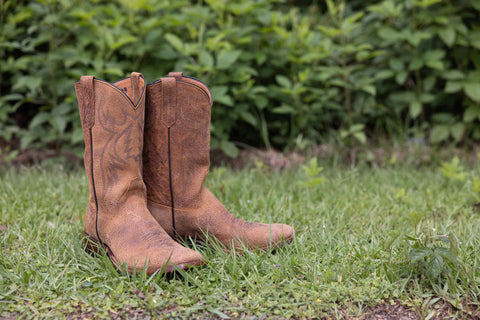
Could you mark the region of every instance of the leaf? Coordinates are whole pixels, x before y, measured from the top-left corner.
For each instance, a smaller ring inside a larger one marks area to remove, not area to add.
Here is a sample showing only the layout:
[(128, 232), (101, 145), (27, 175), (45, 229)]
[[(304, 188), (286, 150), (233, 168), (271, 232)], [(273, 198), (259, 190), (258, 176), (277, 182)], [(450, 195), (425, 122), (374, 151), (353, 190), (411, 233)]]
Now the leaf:
[(72, 144), (76, 144), (82, 141), (83, 141), (83, 132), (82, 128), (78, 127), (73, 130), (70, 137), (71, 138), (70, 140)]
[(217, 57), (217, 68), (220, 69), (226, 69), (232, 66), (237, 60), (240, 56), (242, 52), (242, 51), (238, 50), (235, 50), (231, 51), (221, 51)]
[(470, 45), (476, 49), (480, 49), (480, 41), (479, 37), (480, 35), (480, 30), (478, 31), (473, 31), (471, 28), (469, 31), (469, 41)]
[(431, 258), (429, 259), (427, 269), (430, 274), (435, 278), (439, 276), (443, 270), (444, 268), (444, 261), (441, 255), (436, 254), (432, 254)]
[(411, 44), (416, 47), (419, 45), (422, 40), (429, 39), (432, 37), (432, 34), (428, 32), (416, 31), (410, 35), (406, 37), (406, 40)]
[(439, 69), (437, 70), (443, 69), (443, 64), (442, 60), (445, 56), (445, 51), (443, 50), (429, 50), (431, 51), (427, 51), (424, 55), (424, 58), (425, 64), (429, 67), (433, 69)]
[(31, 133), (33, 134), (28, 134), (23, 136), (20, 140), (20, 149), (23, 150), (24, 150), (31, 145), (31, 144), (36, 138), (35, 134)]
[(33, 119), (31, 121), (29, 125), (29, 129), (33, 129), (38, 126), (43, 124), (49, 120), (50, 118), (50, 114), (45, 112), (39, 112), (41, 113), (37, 113)]
[(423, 86), (425, 91), (431, 91), (433, 88), (436, 82), (436, 77), (433, 75), (426, 77), (423, 84)]
[(417, 57), (416, 57), (414, 58), (413, 58), (409, 65), (409, 70), (418, 70), (423, 67), (424, 63), (423, 60)]
[[(9, 20), (15, 24), (19, 23), (30, 18), (32, 16), (33, 12), (34, 11), (29, 10), (25, 10), (28, 7), (24, 7), (24, 10), (23, 10), (19, 10), (18, 13), (15, 14), (10, 16), (9, 19)], [(7, 3), (7, 7), (8, 9), (8, 5)], [(4, 10), (3, 7), (2, 10)]]
[(267, 58), (267, 56), (265, 52), (263, 52), (257, 51), (255, 54), (255, 58), (258, 65), (263, 65)]
[(235, 145), (235, 144), (227, 140), (222, 140), (220, 143), (220, 147), (223, 152), (228, 156), (232, 158), (236, 158), (238, 156), (239, 152), (238, 148)]
[(322, 184), (325, 180), (325, 178), (321, 177), (317, 177), (315, 178), (311, 178), (306, 181), (300, 183), (301, 186), (312, 187)]
[(23, 99), (23, 95), (18, 93), (13, 93), (11, 94), (7, 94), (2, 96), (1, 99), (5, 101), (17, 101)]
[(432, 129), (430, 133), (430, 141), (435, 144), (435, 143), (439, 143), (444, 141), (448, 139), (449, 135), (449, 127), (445, 125), (437, 125), (432, 128)]
[(384, 40), (390, 41), (394, 41), (398, 39), (402, 38), (401, 33), (389, 27), (382, 27), (378, 32), (378, 36)]
[(254, 127), (256, 127), (258, 126), (258, 122), (256, 118), (250, 113), (245, 111), (245, 112), (240, 113), (240, 117), (245, 121)]
[(354, 124), (350, 127), (349, 131), (352, 132), (358, 132), (363, 130), (365, 126), (365, 125), (361, 123), (356, 123), (358, 124)]
[(320, 31), (320, 32), (330, 38), (332, 38), (342, 33), (343, 32), (339, 29), (331, 27), (323, 26), (321, 25), (316, 28)]
[(65, 117), (61, 116), (56, 116), (51, 119), (51, 123), (53, 120), (53, 122), (57, 128), (58, 132), (59, 133), (63, 134), (65, 131), (67, 124), (67, 120)]
[(361, 90), (370, 94), (373, 96), (377, 95), (376, 94), (376, 87), (373, 85), (366, 85), (362, 87)]
[(469, 107), (464, 111), (463, 120), (466, 122), (471, 122), (477, 119), (480, 119), (480, 106), (478, 105), (473, 105)]
[(137, 38), (131, 35), (125, 35), (123, 36), (122, 36), (116, 41), (111, 45), (110, 49), (113, 51), (129, 43), (133, 42), (137, 40)]
[(307, 69), (301, 72), (299, 72), (298, 77), (300, 82), (303, 83), (308, 79), (309, 71), (309, 69)]
[[(413, 211), (408, 213), (408, 217), (410, 221), (413, 225), (418, 225), (424, 217), (426, 213), (424, 212)], [(417, 240), (415, 237), (414, 240)]]
[(420, 96), (420, 101), (423, 103), (430, 103), (434, 101), (435, 100), (435, 96), (433, 94), (427, 93), (421, 93)]
[(455, 115), (450, 113), (440, 112), (438, 112), (433, 115), (432, 116), (432, 120), (434, 120), (434, 122), (443, 123), (450, 123), (455, 120)]
[(218, 96), (214, 99), (215, 101), (223, 104), (229, 106), (233, 106), (234, 102), (232, 98), (228, 95), (224, 95), (222, 96)]
[(322, 170), (323, 172), (323, 167), (318, 166), (318, 161), (316, 157), (314, 157), (309, 161), (308, 165), (302, 165), (302, 168), (307, 176), (310, 177), (314, 177), (320, 173)]
[(273, 109), (272, 110), (273, 113), (284, 114), (295, 114), (297, 113), (295, 109), (292, 107), (284, 104), (279, 107), (277, 107)]
[(447, 93), (453, 93), (457, 92), (461, 90), (463, 86), (462, 82), (456, 81), (447, 81), (444, 91)]
[(204, 50), (202, 50), (199, 57), (199, 63), (204, 66), (211, 67), (214, 65), (214, 61), (213, 57), (208, 51)]
[(173, 47), (179, 51), (182, 51), (183, 49), (183, 43), (181, 39), (177, 36), (173, 34), (169, 33), (168, 32), (165, 36), (165, 38)]
[(441, 76), (443, 78), (449, 80), (462, 80), (465, 78), (465, 74), (459, 70), (449, 70), (447, 71), (442, 73)]
[(109, 74), (117, 76), (122, 76), (124, 73), (122, 69), (118, 68), (107, 68), (103, 69), (103, 71), (105, 74)]
[(450, 47), (454, 44), (456, 35), (455, 30), (452, 28), (446, 27), (448, 28), (441, 29), (438, 33), (440, 37), (447, 46)]
[(402, 71), (398, 73), (397, 74), (395, 78), (396, 82), (400, 85), (404, 84), (406, 80), (408, 75), (407, 72), (403, 71)]
[(455, 140), (457, 142), (459, 142), (463, 136), (464, 131), (465, 127), (463, 123), (461, 122), (459, 122), (451, 126), (450, 131), (450, 132), (452, 136)]
[(438, 247), (434, 249), (434, 252), (441, 256), (445, 259), (449, 261), (454, 264), (458, 263), (458, 261), (456, 258), (449, 249), (441, 247)]
[(210, 88), (212, 95), (214, 101), (217, 102), (224, 104), (228, 106), (233, 106), (233, 99), (227, 94), (228, 90), (228, 86), (215, 86)]
[(444, 67), (444, 65), (442, 61), (436, 60), (430, 60), (426, 62), (426, 65), (431, 68), (434, 69), (438, 70), (442, 70)]
[(477, 102), (480, 102), (480, 82), (468, 82), (463, 84), (464, 91), (468, 97)]
[(394, 76), (394, 72), (391, 70), (383, 70), (375, 74), (375, 80), (382, 80), (390, 78)]
[(229, 316), (217, 309), (207, 308), (208, 311), (222, 319), (232, 319)]
[(20, 89), (27, 88), (32, 91), (36, 90), (41, 84), (42, 82), (42, 78), (37, 76), (22, 76), (18, 78), (18, 79), (15, 83), (12, 88), (12, 90), (16, 90)]
[(436, 237), (436, 240), (440, 241), (444, 243), (450, 243), (452, 242), (450, 238), (448, 236), (444, 235), (440, 235)]
[(355, 132), (354, 134), (353, 132), (353, 136), (362, 144), (365, 144), (367, 139), (366, 140), (366, 136), (364, 132)]
[(278, 84), (285, 88), (291, 88), (292, 86), (291, 81), (285, 76), (281, 75), (277, 75), (275, 78)]
[(418, 101), (413, 101), (410, 103), (409, 112), (410, 116), (414, 119), (416, 119), (420, 114), (422, 110), (422, 104)]
[(428, 248), (420, 248), (416, 249), (413, 249), (409, 254), (409, 260), (412, 262), (416, 262), (426, 257), (432, 253), (432, 250)]
[(402, 61), (398, 59), (391, 59), (389, 63), (390, 68), (396, 71), (400, 71), (404, 70), (404, 66)]
[(214, 100), (217, 96), (221, 96), (225, 95), (228, 91), (228, 86), (212, 86), (210, 89), (212, 95)]

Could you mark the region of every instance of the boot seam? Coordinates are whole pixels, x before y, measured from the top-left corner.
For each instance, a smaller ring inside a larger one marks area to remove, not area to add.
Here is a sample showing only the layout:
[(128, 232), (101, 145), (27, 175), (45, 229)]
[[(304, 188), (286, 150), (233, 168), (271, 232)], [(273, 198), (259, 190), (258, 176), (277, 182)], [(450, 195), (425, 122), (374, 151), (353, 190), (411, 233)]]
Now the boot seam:
[(93, 163), (94, 156), (93, 149), (93, 141), (92, 128), (89, 128), (90, 148), (90, 165), (91, 173), (92, 185), (92, 189), (94, 197), (95, 205), (95, 231), (98, 239), (101, 244), (104, 245), (99, 235), (98, 226), (98, 215), (99, 211), (98, 204), (98, 200), (96, 191), (94, 174)]

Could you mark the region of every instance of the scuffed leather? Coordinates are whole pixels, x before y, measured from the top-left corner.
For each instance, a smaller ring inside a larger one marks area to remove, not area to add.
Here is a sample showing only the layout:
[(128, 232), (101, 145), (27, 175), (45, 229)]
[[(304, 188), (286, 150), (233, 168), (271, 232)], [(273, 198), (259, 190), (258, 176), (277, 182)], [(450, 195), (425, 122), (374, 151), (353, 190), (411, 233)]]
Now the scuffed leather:
[(178, 73), (169, 73), (168, 88), (173, 78), (176, 82), (176, 105), (178, 117), (173, 125), (168, 128), (161, 119), (166, 93), (167, 81), (163, 78), (147, 86), (145, 141), (143, 157), (144, 167), (144, 179), (147, 189), (148, 206), (153, 216), (168, 233), (173, 235), (171, 208), (172, 204), (169, 186), (168, 143), (168, 130), (170, 130), (170, 139), (172, 182), (172, 187), (176, 234), (182, 237), (191, 237), (204, 240), (206, 233), (214, 236), (227, 248), (246, 245), (252, 248), (266, 249), (292, 240), (294, 232), (292, 227), (282, 224), (249, 223), (232, 215), (209, 190), (204, 187), (204, 182), (209, 171), (211, 96), (207, 87), (201, 82)]
[[(84, 219), (85, 223), (85, 232), (89, 237), (106, 245), (112, 254), (111, 259), (118, 264), (126, 264), (129, 270), (141, 270), (146, 264), (148, 275), (167, 266), (178, 265), (200, 265), (203, 260), (200, 254), (184, 247), (172, 240), (151, 215), (147, 207), (146, 196), (146, 188), (142, 178), (142, 161), (145, 105), (145, 81), (140, 73), (132, 73), (132, 77), (113, 83), (114, 84), (93, 78), (92, 88), (84, 88), (85, 78), (75, 84), (78, 100), (81, 107), (82, 124), (85, 142), (85, 167), (89, 183), (90, 192), (89, 203)], [(92, 123), (86, 121), (85, 114), (94, 114), (93, 127), (88, 126)], [(90, 143), (90, 127), (92, 132), (93, 150)], [(98, 202), (98, 220), (95, 216)], [(93, 109), (85, 113), (85, 108)], [(93, 163), (90, 159), (93, 151)]]

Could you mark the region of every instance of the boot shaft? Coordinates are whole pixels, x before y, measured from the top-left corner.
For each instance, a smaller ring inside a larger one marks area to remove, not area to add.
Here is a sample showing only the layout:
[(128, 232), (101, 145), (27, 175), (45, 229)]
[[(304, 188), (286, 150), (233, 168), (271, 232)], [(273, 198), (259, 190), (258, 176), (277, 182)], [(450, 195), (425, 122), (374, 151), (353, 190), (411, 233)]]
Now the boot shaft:
[(211, 94), (207, 86), (198, 80), (184, 76), (180, 73), (170, 73), (168, 77), (162, 78), (147, 86), (145, 140), (143, 157), (144, 169), (144, 180), (147, 187), (148, 199), (161, 205), (170, 206), (180, 209), (196, 208), (201, 205), (201, 198), (204, 182), (209, 169), (210, 136)]
[[(137, 73), (132, 73), (131, 77), (112, 83), (89, 76), (82, 77), (80, 81), (75, 84), (85, 143), (84, 161), (90, 189), (90, 206), (97, 208), (103, 212), (113, 212), (121, 206), (137, 205), (144, 201), (146, 192), (142, 177), (142, 161), (144, 122), (145, 93), (146, 83), (141, 74)], [(130, 201), (133, 196), (134, 202)]]

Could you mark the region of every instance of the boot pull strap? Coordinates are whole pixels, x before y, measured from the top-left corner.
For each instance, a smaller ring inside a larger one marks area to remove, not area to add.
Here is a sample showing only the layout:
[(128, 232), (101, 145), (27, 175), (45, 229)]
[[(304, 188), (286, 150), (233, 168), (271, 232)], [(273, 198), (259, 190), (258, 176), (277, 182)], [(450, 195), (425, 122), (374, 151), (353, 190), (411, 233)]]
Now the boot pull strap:
[(169, 128), (174, 125), (176, 120), (177, 106), (177, 96), (176, 79), (172, 77), (168, 77), (164, 78), (161, 78), (162, 88), (162, 101), (161, 116), (161, 120), (166, 127)]
[(88, 128), (92, 128), (94, 126), (95, 118), (95, 103), (94, 86), (94, 82), (95, 76), (82, 76), (80, 80), (79, 101), (80, 112), (85, 126)]
[(183, 76), (183, 72), (170, 72), (168, 76), (171, 77), (175, 78), (176, 80), (180, 80)]
[(139, 79), (142, 74), (137, 72), (132, 72), (131, 75), (130, 80), (131, 78), (132, 96), (132, 101), (134, 102), (135, 106), (138, 104), (138, 101), (140, 98), (141, 93)]

